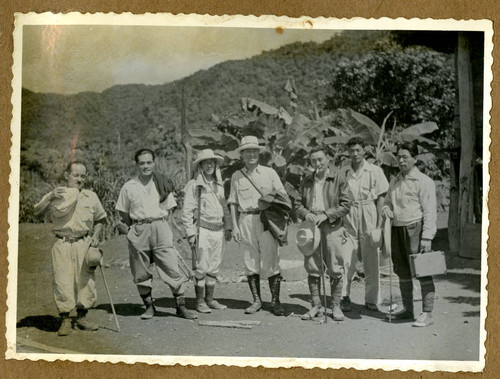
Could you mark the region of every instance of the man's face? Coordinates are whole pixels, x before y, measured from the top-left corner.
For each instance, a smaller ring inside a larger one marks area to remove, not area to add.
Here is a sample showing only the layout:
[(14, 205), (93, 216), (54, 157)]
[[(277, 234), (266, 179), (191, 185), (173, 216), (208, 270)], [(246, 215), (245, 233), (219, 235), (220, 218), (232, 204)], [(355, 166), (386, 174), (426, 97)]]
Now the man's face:
[(398, 151), (397, 156), (398, 164), (401, 172), (406, 173), (407, 173), (415, 166), (416, 160), (412, 157), (410, 152), (407, 150), (402, 149)]
[(215, 160), (211, 159), (209, 159), (201, 162), (201, 168), (203, 172), (206, 176), (210, 176), (214, 175), (215, 171), (216, 164)]
[(76, 188), (80, 190), (83, 186), (87, 177), (87, 172), (86, 167), (82, 164), (75, 163), (71, 167), (71, 173), (65, 172), (64, 175), (67, 182), (67, 186), (71, 188)]
[(326, 155), (323, 151), (317, 151), (310, 155), (310, 162), (313, 168), (316, 172), (322, 172), (327, 169), (328, 165), (328, 159)]
[(245, 164), (257, 164), (259, 161), (259, 149), (246, 149), (241, 152), (241, 155)]
[(351, 160), (352, 163), (361, 163), (364, 157), (364, 149), (362, 145), (356, 144), (357, 145), (353, 145), (349, 146), (348, 150)]
[(138, 166), (139, 174), (142, 176), (150, 176), (152, 175), (154, 171), (155, 163), (151, 154), (149, 153), (144, 153), (138, 157), (137, 168)]

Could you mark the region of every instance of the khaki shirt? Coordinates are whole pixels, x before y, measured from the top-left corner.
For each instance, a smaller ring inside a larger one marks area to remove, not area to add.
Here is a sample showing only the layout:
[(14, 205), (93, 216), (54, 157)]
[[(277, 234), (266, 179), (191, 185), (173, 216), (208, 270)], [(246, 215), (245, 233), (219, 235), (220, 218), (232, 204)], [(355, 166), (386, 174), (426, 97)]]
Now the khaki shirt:
[(117, 210), (128, 214), (132, 220), (142, 220), (150, 218), (159, 218), (168, 216), (168, 210), (176, 206), (175, 199), (171, 192), (165, 201), (166, 202), (160, 204), (160, 196), (152, 179), (145, 187), (140, 181), (138, 177), (136, 177), (125, 183), (120, 192), (115, 208)]
[[(261, 194), (257, 190), (243, 174), (238, 170), (232, 175), (231, 182), (231, 188), (229, 197), (227, 201), (228, 204), (237, 204), (239, 212), (258, 210), (259, 206), (258, 200), (261, 198)], [(269, 167), (258, 165), (252, 173), (250, 174), (246, 167), (242, 169), (251, 179), (253, 182), (260, 190), (264, 196), (275, 190), (280, 192), (287, 196), (286, 192), (276, 171)]]
[[(92, 230), (94, 223), (106, 217), (107, 215), (100, 201), (95, 193), (90, 190), (83, 189), (78, 192), (73, 200), (68, 200), (63, 204), (53, 200), (49, 210), (49, 217), (53, 224), (53, 232), (59, 236), (74, 237), (78, 237), (86, 235)], [(69, 204), (70, 201), (74, 204)]]
[(433, 239), (436, 233), (437, 210), (436, 201), (436, 189), (433, 180), (419, 171), (415, 166), (404, 178), (400, 173), (391, 180), (385, 200), (385, 206), (387, 206), (392, 210), (394, 215), (393, 226), (406, 226), (419, 221), (423, 221), (422, 234), (422, 238), (429, 239)]
[(354, 172), (351, 167), (347, 172), (347, 177), (346, 177), (349, 188), (354, 201), (375, 200), (381, 195), (387, 192), (389, 184), (381, 168), (364, 160), (363, 161), (362, 165), (357, 172)]
[(224, 202), (224, 189), (221, 183), (216, 182), (210, 183), (206, 182), (200, 174), (197, 179), (190, 180), (186, 185), (184, 191), (185, 196), (182, 211), (182, 221), (186, 229), (187, 236), (191, 236), (196, 234), (196, 228), (194, 224), (195, 213), (198, 209), (198, 186), (201, 186), (200, 200), (201, 204), (201, 220), (211, 223), (219, 223), (223, 221), (224, 214), (224, 210), (221, 202)]

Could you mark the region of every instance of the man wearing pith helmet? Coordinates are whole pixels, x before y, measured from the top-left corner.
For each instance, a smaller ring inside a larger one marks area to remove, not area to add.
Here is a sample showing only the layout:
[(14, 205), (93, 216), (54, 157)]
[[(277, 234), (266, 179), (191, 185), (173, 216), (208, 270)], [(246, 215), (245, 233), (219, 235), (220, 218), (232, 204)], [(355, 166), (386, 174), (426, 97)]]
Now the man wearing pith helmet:
[(184, 189), (185, 196), (182, 212), (182, 221), (185, 227), (188, 241), (194, 252), (193, 257), (195, 261), (194, 272), (196, 281), (195, 288), (197, 303), (196, 310), (201, 313), (210, 313), (211, 309), (222, 310), (227, 307), (214, 300), (214, 290), (225, 248), (225, 242), (231, 239), (232, 222), (224, 195), (224, 188), (218, 167), (223, 161), (223, 157), (216, 155), (210, 148), (200, 152), (193, 164), (194, 178), (187, 183)]
[(260, 278), (268, 278), (272, 299), (271, 304), (273, 314), (280, 316), (285, 314), (279, 298), (280, 292), (281, 273), (279, 259), (278, 243), (269, 230), (265, 230), (260, 215), (262, 210), (259, 206), (259, 199), (263, 196), (267, 195), (274, 191), (278, 192), (288, 199), (286, 192), (276, 171), (271, 168), (259, 165), (259, 154), (265, 149), (258, 142), (257, 136), (244, 136), (240, 146), (236, 151), (240, 153), (245, 165), (243, 169), (236, 171), (233, 175), (231, 181), (231, 189), (228, 202), (231, 206), (231, 211), (233, 223), (233, 237), (239, 244), (244, 260), (245, 269), (253, 299), (253, 303), (244, 311), (248, 314), (252, 314), (262, 309), (262, 301), (260, 291)]

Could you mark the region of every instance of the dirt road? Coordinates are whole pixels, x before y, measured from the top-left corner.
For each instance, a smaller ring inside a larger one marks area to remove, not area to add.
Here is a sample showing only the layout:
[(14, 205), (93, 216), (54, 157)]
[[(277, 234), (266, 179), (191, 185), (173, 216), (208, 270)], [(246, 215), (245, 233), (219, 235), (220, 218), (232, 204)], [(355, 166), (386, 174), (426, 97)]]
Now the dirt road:
[[(250, 329), (235, 329), (210, 327), (176, 317), (170, 290), (156, 277), (154, 293), (158, 315), (150, 320), (141, 320), (142, 302), (131, 279), (125, 236), (119, 236), (103, 245), (105, 252), (105, 272), (113, 297), (122, 331), (117, 334), (101, 274), (97, 271), (98, 301), (96, 308), (90, 311), (89, 317), (101, 326), (98, 332), (87, 332), (74, 330), (70, 336), (59, 338), (56, 334), (59, 324), (51, 287), (50, 248), (54, 240), (49, 225), (21, 224), (20, 229), (17, 311), (17, 352), (64, 351), (98, 354), (185, 355), (341, 358), (461, 360), (478, 360), (479, 354), (480, 270), (472, 268), (452, 268), (447, 275), (436, 278), (437, 299), (434, 314), (435, 324), (426, 328), (412, 328), (411, 323), (386, 323), (383, 313), (370, 311), (363, 307), (363, 279), (354, 282), (351, 299), (357, 304), (343, 322), (334, 322), (330, 317), (326, 325), (317, 321), (302, 321), (299, 316), (308, 310), (308, 288), (300, 254), (293, 245), (282, 251), (284, 281), (282, 287), (282, 300), (287, 312), (287, 317), (275, 317), (269, 311), (270, 293), (266, 282), (261, 282), (265, 309), (254, 315), (245, 315), (242, 310), (249, 305), (250, 295), (247, 284), (241, 281), (242, 270), (241, 259), (234, 243), (229, 244), (215, 296), (229, 309), (206, 315), (198, 315), (200, 320), (259, 320), (261, 324)], [(186, 293), (188, 307), (193, 309), (195, 304), (193, 283), (189, 283)], [(389, 277), (383, 277), (382, 284), (384, 303), (389, 304)], [(417, 300), (415, 312), (420, 312), (422, 303)], [(396, 283), (393, 283), (395, 297), (399, 297)]]

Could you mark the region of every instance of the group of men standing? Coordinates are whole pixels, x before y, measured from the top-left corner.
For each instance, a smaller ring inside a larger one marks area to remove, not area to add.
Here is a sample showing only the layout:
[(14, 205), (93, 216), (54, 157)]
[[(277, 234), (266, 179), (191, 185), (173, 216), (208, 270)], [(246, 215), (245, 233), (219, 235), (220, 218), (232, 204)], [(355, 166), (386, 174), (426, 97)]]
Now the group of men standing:
[[(332, 165), (324, 148), (319, 147), (312, 150), (309, 159), (313, 172), (303, 178), (299, 191), (301, 197), (293, 200), (293, 212), (319, 229), (321, 242), (318, 249), (304, 259), (311, 296), (312, 307), (301, 319), (312, 319), (327, 312), (320, 301), (320, 278), (326, 273), (330, 279), (333, 320), (342, 321), (345, 313), (351, 310), (350, 290), (357, 260), (362, 260), (366, 277), (365, 306), (375, 312), (380, 302), (379, 265), (380, 230), (384, 217), (392, 220), (392, 256), (395, 272), (399, 275), (403, 306), (392, 318), (413, 320), (413, 289), (408, 255), (428, 251), (436, 231), (436, 204), (434, 182), (415, 167), (417, 146), (407, 142), (397, 149), (400, 172), (388, 183), (381, 168), (364, 160), (364, 140), (354, 137), (347, 144), (352, 164), (345, 171)], [(225, 250), (225, 242), (233, 238), (238, 243), (253, 301), (244, 313), (253, 314), (262, 308), (261, 279), (268, 279), (271, 296), (271, 312), (279, 317), (286, 313), (280, 302), (281, 272), (278, 240), (263, 217), (263, 197), (275, 194), (289, 202), (288, 196), (276, 171), (259, 163), (260, 154), (264, 149), (255, 136), (245, 136), (237, 150), (245, 166), (232, 175), (229, 197), (225, 199), (219, 168), (224, 159), (209, 150), (202, 151), (193, 165), (194, 177), (186, 184), (181, 218), (192, 250), (197, 312), (204, 313), (227, 308), (214, 299), (215, 284)], [(188, 280), (182, 260), (174, 246), (172, 231), (168, 221), (176, 204), (171, 180), (155, 171), (155, 153), (148, 149), (141, 149), (135, 153), (137, 175), (122, 187), (115, 207), (128, 229), (127, 235), (131, 273), (146, 309), (140, 318), (147, 319), (155, 315), (152, 285), (154, 263), (161, 279), (172, 289), (178, 316), (188, 319), (198, 318), (185, 307), (184, 286)], [(97, 246), (106, 214), (94, 192), (82, 189), (87, 170), (82, 162), (72, 162), (66, 171), (67, 187), (61, 187), (46, 195), (36, 207), (39, 214), (50, 209), (57, 241), (52, 250), (55, 299), (63, 321), (58, 335), (67, 335), (71, 327), (70, 312), (77, 310), (76, 323), (81, 329), (94, 330), (98, 327), (85, 319), (86, 310), (95, 304), (95, 288), (92, 269), (84, 263), (88, 245)], [(434, 295), (433, 277), (420, 278), (424, 309), (413, 326), (430, 326)], [(67, 203), (68, 192), (72, 194), (71, 207)]]

